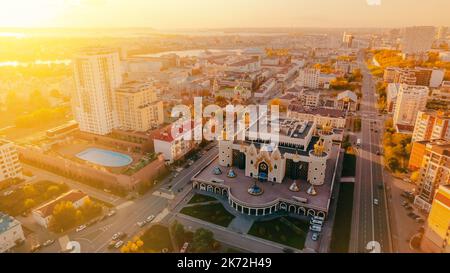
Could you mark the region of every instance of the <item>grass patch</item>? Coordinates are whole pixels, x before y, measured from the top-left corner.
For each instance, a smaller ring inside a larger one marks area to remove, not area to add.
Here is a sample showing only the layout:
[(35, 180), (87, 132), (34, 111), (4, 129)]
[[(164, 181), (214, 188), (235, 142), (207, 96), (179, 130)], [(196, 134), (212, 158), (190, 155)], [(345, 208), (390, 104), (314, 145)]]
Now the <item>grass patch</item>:
[(195, 194), (190, 200), (188, 203), (189, 204), (202, 203), (206, 202), (217, 201), (217, 199), (213, 197), (208, 196), (200, 194)]
[(335, 220), (332, 233), (331, 246), (331, 252), (336, 253), (348, 253), (349, 247), (351, 229), (352, 217), (353, 205), (354, 183), (340, 183), (339, 197), (337, 205)]
[(167, 227), (160, 225), (154, 225), (147, 229), (144, 233), (140, 238), (144, 244), (143, 247), (144, 252), (149, 252), (153, 253), (158, 252), (162, 252), (163, 249), (167, 249), (170, 253), (173, 250), (169, 230)]
[(303, 249), (306, 238), (308, 232), (309, 224), (307, 221), (294, 218), (290, 217), (281, 217), (268, 221), (260, 221), (254, 222), (248, 233), (248, 234), (268, 240), (292, 247), (299, 249)]
[(222, 204), (218, 203), (219, 204), (197, 205), (183, 208), (180, 212), (184, 214), (218, 225), (225, 227), (227, 227), (230, 223), (235, 217), (224, 208)]
[(353, 177), (355, 176), (356, 166), (356, 155), (345, 153), (347, 154), (344, 154), (343, 166), (342, 173), (342, 177)]

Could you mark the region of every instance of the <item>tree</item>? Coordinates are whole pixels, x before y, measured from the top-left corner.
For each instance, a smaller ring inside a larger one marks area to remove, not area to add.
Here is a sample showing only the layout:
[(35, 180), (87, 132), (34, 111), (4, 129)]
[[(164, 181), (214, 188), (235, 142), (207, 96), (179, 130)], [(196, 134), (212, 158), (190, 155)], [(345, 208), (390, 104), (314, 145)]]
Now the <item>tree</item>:
[(195, 231), (193, 238), (192, 249), (196, 252), (201, 253), (205, 253), (210, 251), (213, 249), (214, 237), (213, 233), (209, 230), (202, 228), (200, 228)]
[(74, 206), (72, 202), (68, 201), (64, 201), (55, 205), (50, 223), (50, 228), (57, 232), (62, 232), (75, 226), (78, 221), (79, 221), (80, 213)]
[(59, 194), (61, 190), (60, 190), (59, 186), (54, 185), (47, 187), (47, 193), (49, 197), (53, 197)]
[(273, 99), (269, 102), (269, 106), (278, 106), (279, 108), (279, 112), (284, 112), (286, 111), (286, 107), (284, 107), (281, 103), (280, 99), (279, 98), (275, 98)]
[(23, 186), (22, 190), (25, 197), (30, 198), (30, 197), (34, 197), (37, 193), (36, 189), (33, 185), (29, 184), (24, 186)]
[(395, 171), (399, 169), (400, 168), (400, 164), (398, 159), (396, 157), (392, 157), (388, 159), (388, 167), (393, 171)]
[(143, 248), (144, 244), (142, 240), (138, 237), (135, 237), (132, 241), (128, 241), (123, 247), (122, 245), (121, 252), (124, 253), (138, 253), (143, 252)]
[(175, 222), (171, 225), (171, 229), (172, 235), (173, 235), (176, 242), (179, 246), (183, 244), (186, 241), (185, 236), (186, 238), (185, 234), (186, 232), (184, 226), (177, 221), (173, 221)]
[(94, 202), (89, 198), (85, 200), (83, 204), (80, 208), (81, 214), (82, 212), (83, 219), (88, 220), (93, 218), (101, 214), (102, 210), (102, 209), (101, 205), (96, 202)]
[(35, 206), (36, 204), (35, 200), (31, 199), (32, 198), (27, 198), (26, 200), (25, 198), (24, 205), (25, 209), (28, 210), (29, 210)]
[(416, 183), (419, 181), (420, 176), (420, 172), (419, 171), (416, 171), (412, 172), (412, 173), (410, 177), (411, 181), (411, 182)]

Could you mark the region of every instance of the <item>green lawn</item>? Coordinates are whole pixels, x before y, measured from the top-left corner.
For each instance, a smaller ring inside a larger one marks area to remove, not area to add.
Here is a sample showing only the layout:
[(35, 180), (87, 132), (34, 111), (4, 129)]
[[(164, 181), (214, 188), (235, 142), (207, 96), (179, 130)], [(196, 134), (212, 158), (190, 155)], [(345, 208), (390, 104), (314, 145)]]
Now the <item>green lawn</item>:
[(208, 196), (200, 194), (195, 194), (190, 200), (188, 203), (189, 204), (202, 203), (206, 202), (217, 201), (217, 199), (213, 197)]
[(290, 217), (282, 217), (267, 221), (262, 221), (254, 222), (248, 233), (248, 234), (285, 245), (299, 249), (303, 249), (309, 227), (309, 223), (306, 221)]
[(352, 183), (341, 183), (340, 185), (339, 196), (336, 213), (335, 220), (333, 228), (331, 244), (331, 251), (334, 253), (348, 253), (349, 249), (349, 245), (352, 219), (353, 204), (354, 184)]
[(356, 156), (352, 154), (347, 154), (347, 152), (344, 156), (343, 166), (342, 173), (342, 177), (353, 177), (355, 176), (356, 164)]
[(173, 250), (169, 230), (167, 227), (160, 225), (154, 225), (146, 230), (140, 238), (144, 244), (143, 248), (145, 252), (160, 252), (166, 248), (170, 252)]
[(231, 214), (224, 208), (222, 204), (218, 203), (217, 204), (199, 205), (184, 207), (180, 212), (187, 215), (221, 226), (226, 227), (230, 224), (230, 222), (236, 217)]
[(7, 196), (0, 195), (0, 211), (4, 212), (12, 216), (16, 216), (41, 204), (52, 199), (69, 190), (68, 186), (64, 184), (55, 183), (50, 181), (40, 181), (30, 184), (26, 184), (22, 186), (17, 189), (11, 194)]

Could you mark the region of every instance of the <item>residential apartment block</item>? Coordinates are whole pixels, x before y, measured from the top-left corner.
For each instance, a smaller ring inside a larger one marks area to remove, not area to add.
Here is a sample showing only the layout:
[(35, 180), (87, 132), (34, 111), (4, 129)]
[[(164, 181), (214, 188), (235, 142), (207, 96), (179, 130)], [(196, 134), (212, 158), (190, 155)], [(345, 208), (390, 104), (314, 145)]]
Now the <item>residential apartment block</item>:
[(419, 184), (416, 197), (414, 203), (416, 206), (425, 211), (429, 212), (435, 195), (435, 191), (442, 185), (450, 185), (450, 142), (446, 141), (437, 141), (429, 143), (425, 146), (425, 150), (420, 170), (420, 175)]
[(16, 178), (22, 176), (22, 167), (19, 161), (18, 153), (13, 143), (5, 140), (0, 140), (0, 182), (7, 179)]
[(433, 110), (427, 110), (423, 111), (418, 112), (413, 134), (412, 139), (413, 142), (424, 140), (443, 139), (450, 140), (450, 112), (437, 111)]
[(399, 89), (397, 97), (393, 120), (394, 125), (399, 131), (399, 125), (406, 127), (411, 127), (411, 132), (416, 121), (418, 111), (423, 110), (427, 107), (426, 106), (429, 89), (429, 87), (412, 85), (402, 84)]
[(118, 126), (118, 118), (115, 105), (115, 89), (122, 84), (122, 79), (121, 66), (118, 52), (114, 50), (102, 48), (90, 48), (81, 52), (74, 60), (74, 69), (75, 91), (72, 97), (73, 109), (74, 116), (79, 125), (80, 131), (101, 135), (109, 134), (112, 130)]
[(152, 84), (143, 82), (131, 82), (121, 85), (116, 91), (116, 101), (117, 111), (120, 128), (124, 130), (141, 131), (146, 131), (161, 125), (164, 121), (163, 102), (157, 99), (156, 93), (154, 92)]

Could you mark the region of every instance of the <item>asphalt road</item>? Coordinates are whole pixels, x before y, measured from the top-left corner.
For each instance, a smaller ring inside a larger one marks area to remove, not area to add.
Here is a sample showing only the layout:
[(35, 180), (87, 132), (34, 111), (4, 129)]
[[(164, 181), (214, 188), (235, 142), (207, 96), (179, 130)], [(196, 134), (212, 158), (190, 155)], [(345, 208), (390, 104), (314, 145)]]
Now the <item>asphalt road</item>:
[[(363, 83), (362, 87), (363, 97), (360, 111), (362, 122), (361, 132), (359, 136), (361, 140), (361, 146), (358, 150), (357, 156), (355, 194), (355, 198), (353, 220), (353, 239), (354, 245), (350, 247), (352, 252), (392, 252), (392, 246), (390, 238), (389, 221), (387, 215), (387, 204), (385, 196), (385, 188), (383, 178), (383, 168), (381, 162), (381, 156), (377, 156), (377, 151), (381, 151), (381, 136), (383, 132), (383, 118), (378, 116), (376, 108), (375, 87), (372, 77), (366, 67), (363, 65)], [(378, 199), (378, 205), (373, 201)]]

